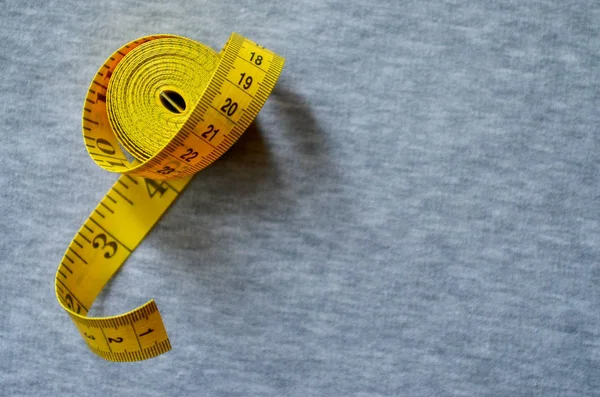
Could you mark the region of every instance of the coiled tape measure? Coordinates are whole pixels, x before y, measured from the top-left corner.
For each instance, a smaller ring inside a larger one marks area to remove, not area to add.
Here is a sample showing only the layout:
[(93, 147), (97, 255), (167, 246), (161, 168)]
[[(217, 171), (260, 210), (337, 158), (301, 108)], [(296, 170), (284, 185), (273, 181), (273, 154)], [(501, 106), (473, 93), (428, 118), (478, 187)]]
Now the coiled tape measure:
[(160, 35), (143, 37), (120, 48), (100, 68), (89, 87), (83, 110), (83, 137), (88, 153), (97, 164), (106, 170), (122, 174), (77, 233), (68, 248), (56, 273), (55, 289), (58, 300), (71, 318), (90, 349), (104, 359), (114, 361), (136, 361), (154, 357), (172, 349), (166, 330), (154, 300), (126, 314), (100, 318), (86, 317), (91, 305), (101, 290), (190, 181), (193, 175), (213, 162), (232, 146), (254, 119), (274, 87), (283, 67), (285, 59), (234, 32), (219, 55), (205, 45), (180, 36)]

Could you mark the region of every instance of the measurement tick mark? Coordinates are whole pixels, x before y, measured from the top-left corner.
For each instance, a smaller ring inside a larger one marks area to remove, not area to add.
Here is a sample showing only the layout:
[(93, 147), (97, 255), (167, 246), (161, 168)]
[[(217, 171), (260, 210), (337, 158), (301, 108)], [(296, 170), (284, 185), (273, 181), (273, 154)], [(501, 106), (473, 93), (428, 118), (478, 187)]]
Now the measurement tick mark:
[(112, 209), (102, 202), (100, 202), (100, 204), (113, 214), (114, 214), (114, 211)]
[(133, 202), (125, 196), (118, 190), (114, 187), (111, 189), (116, 192), (118, 194), (124, 199), (132, 205), (133, 205)]
[(75, 251), (70, 247), (68, 249), (76, 255), (83, 263), (87, 265), (89, 263), (84, 259)]
[(125, 175), (125, 177), (126, 177), (130, 180), (135, 184), (137, 185), (138, 183), (139, 182), (132, 177), (128, 175)]

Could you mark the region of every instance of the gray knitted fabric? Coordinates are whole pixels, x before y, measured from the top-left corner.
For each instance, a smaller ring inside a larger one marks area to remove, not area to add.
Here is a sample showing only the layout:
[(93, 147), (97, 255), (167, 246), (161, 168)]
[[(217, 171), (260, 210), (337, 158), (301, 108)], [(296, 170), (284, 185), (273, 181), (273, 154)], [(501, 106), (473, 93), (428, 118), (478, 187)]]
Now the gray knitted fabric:
[[(600, 4), (596, 1), (439, 1), (359, 0), (235, 1), (116, 1), (0, 0), (0, 156), (1, 160), (0, 396), (600, 396), (600, 294), (599, 160)], [(109, 363), (91, 353), (55, 299), (53, 280), (59, 261), (74, 234), (117, 177), (95, 166), (83, 147), (80, 118), (85, 93), (96, 70), (109, 55), (127, 41), (153, 33), (179, 33), (219, 50), (234, 30), (284, 56), (288, 59), (279, 83), (252, 128), (222, 159), (199, 174), (102, 294), (90, 314), (116, 315), (155, 298), (168, 330), (174, 350), (155, 359), (137, 363)]]

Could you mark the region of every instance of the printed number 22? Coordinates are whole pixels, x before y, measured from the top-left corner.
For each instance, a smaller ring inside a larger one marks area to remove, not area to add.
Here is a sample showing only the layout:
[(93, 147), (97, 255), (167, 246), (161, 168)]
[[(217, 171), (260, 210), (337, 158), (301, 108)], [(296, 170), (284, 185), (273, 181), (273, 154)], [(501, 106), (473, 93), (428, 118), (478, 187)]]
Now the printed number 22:
[(179, 157), (187, 162), (191, 162), (190, 161), (198, 156), (198, 152), (197, 152), (190, 148), (188, 148), (185, 154), (184, 154)]

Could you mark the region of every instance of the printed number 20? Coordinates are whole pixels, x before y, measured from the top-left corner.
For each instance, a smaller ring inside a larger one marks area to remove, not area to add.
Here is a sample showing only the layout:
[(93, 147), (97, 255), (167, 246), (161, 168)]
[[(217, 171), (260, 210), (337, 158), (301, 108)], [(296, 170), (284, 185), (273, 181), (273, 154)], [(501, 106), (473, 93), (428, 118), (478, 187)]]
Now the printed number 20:
[(238, 108), (238, 104), (235, 102), (233, 102), (231, 98), (227, 98), (225, 104), (219, 109), (228, 115), (229, 116), (233, 116)]

